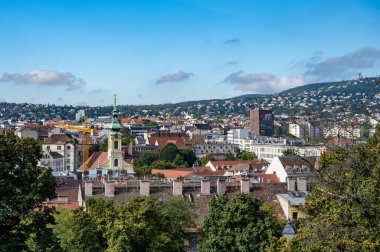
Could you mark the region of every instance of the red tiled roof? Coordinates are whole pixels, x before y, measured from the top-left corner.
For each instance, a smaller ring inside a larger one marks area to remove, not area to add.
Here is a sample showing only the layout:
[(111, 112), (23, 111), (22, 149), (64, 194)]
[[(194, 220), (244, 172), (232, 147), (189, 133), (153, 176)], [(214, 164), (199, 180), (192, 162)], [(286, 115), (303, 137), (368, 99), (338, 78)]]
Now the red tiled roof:
[(210, 161), (215, 167), (219, 166), (223, 167), (224, 166), (232, 166), (240, 164), (259, 164), (262, 162), (255, 160), (234, 160), (232, 161)]
[(79, 180), (62, 180), (64, 181), (60, 181), (55, 190), (57, 196), (67, 196), (68, 198), (68, 202), (66, 203), (61, 203), (57, 202), (57, 198), (55, 199), (49, 200), (47, 206), (51, 207), (54, 206), (58, 206), (64, 209), (73, 210), (79, 207), (78, 198), (78, 190), (80, 182)]
[(175, 169), (152, 169), (151, 172), (151, 174), (155, 175), (156, 174), (162, 174), (167, 178), (177, 178), (181, 177), (183, 178), (194, 173), (195, 172), (191, 170)]
[(185, 142), (183, 138), (181, 137), (148, 137), (148, 143), (152, 145), (156, 145), (156, 142), (159, 147), (159, 148), (163, 148), (166, 144), (171, 143), (172, 143), (177, 146), (178, 149), (184, 149), (187, 147)]
[[(94, 169), (98, 168), (98, 165), (101, 165), (106, 163), (108, 159), (108, 153), (106, 152), (95, 152), (89, 157), (88, 162), (88, 166), (87, 170), (90, 169)], [(84, 171), (84, 164), (82, 164), (78, 170), (80, 171)]]
[(68, 141), (72, 140), (74, 138), (69, 134), (52, 134), (51, 136), (44, 139), (44, 143), (47, 144), (63, 144), (67, 142)]
[(225, 176), (223, 175), (227, 172), (223, 170), (219, 170), (217, 171), (202, 171), (196, 172), (194, 173), (200, 176)]

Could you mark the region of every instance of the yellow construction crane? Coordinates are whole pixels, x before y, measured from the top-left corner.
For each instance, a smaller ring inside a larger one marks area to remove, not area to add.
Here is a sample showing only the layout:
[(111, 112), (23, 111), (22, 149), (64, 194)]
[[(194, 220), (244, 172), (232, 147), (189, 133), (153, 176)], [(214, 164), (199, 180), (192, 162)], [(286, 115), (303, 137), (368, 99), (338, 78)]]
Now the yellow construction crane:
[(59, 128), (73, 131), (77, 131), (82, 132), (82, 154), (84, 170), (88, 168), (89, 151), (89, 147), (88, 136), (93, 134), (93, 129), (88, 127), (88, 124), (87, 117), (84, 117), (84, 126), (80, 126), (66, 125), (62, 124), (60, 125), (56, 125), (57, 128)]

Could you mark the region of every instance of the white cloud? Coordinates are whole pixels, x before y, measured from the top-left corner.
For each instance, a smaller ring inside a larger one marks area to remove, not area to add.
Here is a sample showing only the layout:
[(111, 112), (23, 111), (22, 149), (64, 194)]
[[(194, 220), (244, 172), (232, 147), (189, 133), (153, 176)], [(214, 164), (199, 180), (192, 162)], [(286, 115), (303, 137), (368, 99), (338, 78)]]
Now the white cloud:
[(250, 73), (246, 74), (242, 71), (231, 73), (231, 74), (224, 79), (224, 82), (234, 85), (234, 89), (242, 91), (246, 93), (260, 93), (264, 94), (277, 92), (298, 86), (305, 84), (305, 79), (301, 76), (285, 76), (277, 77), (276, 75), (269, 73)]
[(82, 79), (77, 77), (70, 72), (63, 72), (44, 70), (34, 70), (30, 72), (23, 74), (18, 73), (14, 74), (4, 73), (0, 81), (1, 82), (12, 82), (16, 84), (23, 85), (46, 86), (62, 86), (66, 87), (66, 90), (76, 90), (80, 89), (85, 85), (85, 81)]

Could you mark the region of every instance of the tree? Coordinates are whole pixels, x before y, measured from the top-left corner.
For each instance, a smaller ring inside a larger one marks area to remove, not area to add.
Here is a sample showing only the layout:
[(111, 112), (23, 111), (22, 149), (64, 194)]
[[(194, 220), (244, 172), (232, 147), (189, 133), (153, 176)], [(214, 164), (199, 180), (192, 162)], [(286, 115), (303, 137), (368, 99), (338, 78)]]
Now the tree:
[(274, 136), (281, 136), (282, 134), (282, 128), (279, 126), (275, 126), (274, 131)]
[(209, 156), (205, 156), (201, 158), (200, 159), (201, 165), (204, 166), (210, 161), (213, 161), (214, 159), (213, 157)]
[(188, 166), (186, 162), (184, 160), (183, 156), (181, 154), (177, 154), (174, 160), (173, 159), (173, 163), (177, 166), (183, 166), (187, 167)]
[(308, 217), (302, 222), (298, 233), (294, 239), (295, 248), (301, 247), (307, 251), (380, 251), (380, 216), (378, 212), (380, 208), (380, 134), (379, 127), (374, 137), (369, 139), (367, 143), (344, 149), (340, 148), (326, 153), (321, 156), (320, 171), (317, 181), (307, 198), (304, 209)]
[(225, 160), (232, 161), (236, 159), (234, 154), (230, 152), (229, 152), (225, 154)]
[(150, 166), (153, 162), (158, 160), (159, 159), (159, 155), (155, 153), (144, 153), (134, 160), (134, 166), (138, 168), (141, 167), (146, 166)]
[(108, 140), (107, 138), (103, 140), (102, 141), (100, 144), (100, 148), (98, 149), (102, 152), (107, 152), (108, 150)]
[(153, 127), (154, 126), (158, 126), (158, 123), (153, 121), (149, 122), (145, 125), (148, 126)]
[(175, 159), (177, 154), (179, 153), (178, 149), (175, 144), (171, 143), (167, 143), (160, 151), (159, 156), (160, 160), (164, 161), (171, 162)]
[(202, 251), (264, 251), (269, 244), (269, 237), (281, 237), (282, 223), (276, 220), (273, 213), (264, 205), (262, 201), (252, 197), (248, 194), (240, 194), (230, 201), (225, 193), (210, 200), (210, 209), (204, 221), (202, 229)]
[(0, 136), (0, 251), (18, 251), (30, 249), (43, 250), (49, 250), (55, 247), (52, 231), (48, 224), (55, 222), (52, 215), (53, 210), (41, 204), (48, 198), (52, 199), (56, 197), (55, 192), (56, 182), (51, 170), (36, 166), (41, 155), (41, 147), (38, 142), (30, 138), (25, 139), (19, 138), (12, 132), (8, 132)]
[(284, 156), (299, 156), (299, 155), (296, 150), (291, 148), (288, 148), (284, 150), (283, 149), (282, 154)]
[(258, 159), (257, 155), (253, 152), (245, 151), (245, 150), (241, 152), (240, 151), (238, 158), (242, 160), (256, 160)]
[(192, 224), (192, 215), (189, 210), (189, 203), (182, 199), (172, 199), (167, 202), (161, 202), (154, 198), (150, 197), (134, 196), (129, 203), (116, 209), (116, 216), (114, 224), (109, 231), (108, 242), (109, 246), (108, 251), (185, 251), (184, 240), (186, 236), (184, 228)]
[(183, 157), (184, 161), (190, 166), (194, 166), (193, 165), (196, 161), (197, 159), (195, 154), (193, 150), (189, 149), (183, 149), (185, 150), (181, 150), (180, 153)]

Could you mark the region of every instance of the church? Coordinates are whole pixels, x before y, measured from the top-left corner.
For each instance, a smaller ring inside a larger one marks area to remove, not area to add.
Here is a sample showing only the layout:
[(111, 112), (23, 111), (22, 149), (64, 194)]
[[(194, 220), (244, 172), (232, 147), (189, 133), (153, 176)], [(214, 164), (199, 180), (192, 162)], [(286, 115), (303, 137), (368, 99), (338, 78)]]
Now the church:
[(119, 113), (116, 107), (116, 96), (115, 94), (114, 103), (114, 107), (112, 113), (112, 120), (109, 126), (108, 145), (108, 152), (95, 152), (80, 166), (79, 171), (87, 174), (88, 171), (88, 177), (95, 178), (99, 175), (110, 175), (114, 177), (118, 177), (121, 175), (133, 175), (134, 173), (133, 164), (130, 163), (124, 160), (123, 156), (122, 147), (122, 136), (121, 132), (122, 127), (119, 122), (118, 115)]

